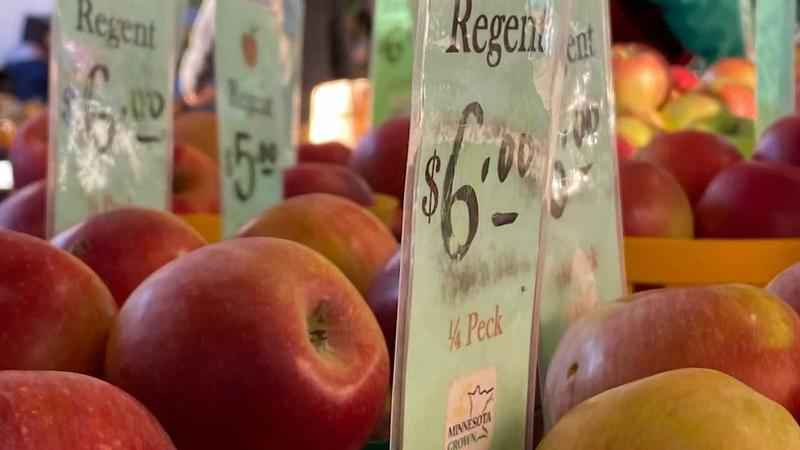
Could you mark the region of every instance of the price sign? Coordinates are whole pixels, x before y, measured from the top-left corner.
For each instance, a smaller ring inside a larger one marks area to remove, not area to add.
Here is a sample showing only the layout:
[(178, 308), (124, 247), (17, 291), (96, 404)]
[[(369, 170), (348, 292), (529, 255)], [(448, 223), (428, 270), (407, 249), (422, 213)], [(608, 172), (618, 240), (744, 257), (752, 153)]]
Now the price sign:
[(538, 323), (536, 301), (541, 228), (547, 195), (552, 152), (557, 140), (553, 109), (559, 95), (563, 52), (557, 52), (567, 34), (560, 24), (567, 17), (560, 8), (566, 2), (519, 0), (472, 1), (451, 0), (425, 3), (420, 12), (413, 97), (409, 179), (405, 217), (401, 298), (395, 384), (392, 449), (457, 449), (461, 450), (514, 449), (530, 448), (534, 397)]
[(110, 0), (62, 0), (57, 3), (54, 24), (51, 88), (50, 121), (55, 125), (51, 134), (48, 223), (49, 234), (58, 233), (91, 215), (124, 205), (135, 205), (163, 209), (169, 208), (172, 157), (172, 106), (177, 5), (170, 1), (142, 0), (135, 3)]
[(759, 0), (756, 5), (756, 34), (755, 39), (757, 70), (757, 107), (756, 136), (761, 136), (764, 130), (778, 119), (795, 111), (795, 35), (797, 2), (793, 0)]
[(377, 0), (375, 8), (374, 34), (370, 74), (374, 94), (372, 100), (372, 120), (374, 124), (379, 124), (393, 117), (409, 113), (411, 106), (411, 92), (414, 55), (414, 31), (416, 12), (416, 3), (408, 0)]
[(574, 9), (565, 48), (567, 63), (565, 67), (564, 94), (561, 98), (559, 143), (555, 154), (550, 205), (545, 229), (547, 246), (542, 275), (541, 334), (539, 359), (541, 376), (545, 377), (552, 356), (567, 327), (601, 302), (616, 300), (626, 292), (623, 263), (620, 212), (613, 119), (614, 110), (611, 78), (609, 17), (608, 2), (591, 2)]
[(217, 89), (217, 108), (220, 125), (219, 140), (223, 219), (223, 236), (229, 237), (235, 234), (245, 223), (282, 199), (282, 169), (295, 163), (299, 118), (297, 104), (299, 90), (303, 8), (301, 0), (283, 1), (226, 0), (217, 3), (215, 58)]

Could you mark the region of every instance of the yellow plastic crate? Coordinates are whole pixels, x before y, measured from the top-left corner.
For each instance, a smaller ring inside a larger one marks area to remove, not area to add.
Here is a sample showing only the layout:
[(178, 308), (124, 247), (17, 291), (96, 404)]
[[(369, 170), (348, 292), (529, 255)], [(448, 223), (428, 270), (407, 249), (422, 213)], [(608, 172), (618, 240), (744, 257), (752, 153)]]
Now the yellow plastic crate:
[(800, 260), (800, 239), (728, 240), (704, 239), (691, 240), (646, 238), (625, 238), (625, 259), (628, 282), (632, 285), (687, 286), (704, 284), (727, 283), (744, 283), (762, 287), (779, 273)]

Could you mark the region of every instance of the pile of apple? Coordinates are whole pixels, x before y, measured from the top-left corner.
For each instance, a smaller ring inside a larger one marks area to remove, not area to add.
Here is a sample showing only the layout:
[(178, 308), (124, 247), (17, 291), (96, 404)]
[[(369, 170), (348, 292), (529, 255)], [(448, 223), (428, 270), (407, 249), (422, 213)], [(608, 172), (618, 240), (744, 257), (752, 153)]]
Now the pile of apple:
[[(44, 167), (35, 165), (46, 147), (47, 123), (41, 117), (21, 129), (15, 149), (14, 173), (40, 172), (16, 178), (25, 184), (0, 207), (0, 391), (0, 448), (19, 450), (87, 449), (156, 450), (245, 450), (275, 448), (306, 450), (359, 450), (371, 440), (388, 439), (391, 373), (399, 278), (399, 220), (409, 128), (407, 117), (374, 128), (354, 152), (334, 144), (301, 146), (299, 164), (286, 173), (287, 198), (253, 218), (232, 238), (210, 244), (174, 212), (128, 207), (97, 214), (48, 240), (43, 239)], [(395, 199), (379, 218), (374, 207), (378, 194)], [(180, 143), (177, 149), (201, 147)], [(202, 149), (195, 152), (213, 161)]]
[(753, 124), (755, 113), (754, 91), (756, 78), (755, 65), (745, 59), (731, 58), (720, 60), (699, 77), (683, 66), (670, 67), (656, 51), (638, 44), (618, 44), (613, 51), (614, 83), (617, 106), (617, 134), (624, 231), (626, 236), (693, 239), (698, 238), (736, 239), (741, 238), (795, 238), (800, 236), (800, 116), (785, 117), (775, 123), (756, 139)]

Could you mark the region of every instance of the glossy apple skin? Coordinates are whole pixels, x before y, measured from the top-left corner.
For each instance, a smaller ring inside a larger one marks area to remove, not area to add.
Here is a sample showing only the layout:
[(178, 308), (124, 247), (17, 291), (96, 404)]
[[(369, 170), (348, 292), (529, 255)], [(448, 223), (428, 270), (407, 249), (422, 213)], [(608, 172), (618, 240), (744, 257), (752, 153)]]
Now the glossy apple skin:
[(151, 413), (131, 396), (107, 382), (81, 374), (50, 371), (2, 371), (0, 375), (0, 426), (0, 448), (12, 450), (46, 450), (50, 449), (91, 450), (105, 449), (124, 450), (176, 450), (171, 440)]
[(721, 172), (710, 184), (695, 209), (698, 236), (706, 238), (787, 238), (800, 237), (800, 169), (779, 163), (752, 161), (746, 161), (731, 166)]
[(791, 115), (779, 119), (765, 130), (757, 143), (753, 159), (759, 161), (771, 161), (784, 163), (800, 167), (800, 115)]
[(17, 130), (9, 152), (9, 159), (11, 163), (15, 190), (32, 183), (46, 178), (48, 162), (49, 131), (47, 111), (43, 111), (29, 119)]
[(326, 163), (343, 165), (347, 166), (350, 162), (353, 150), (345, 145), (338, 142), (329, 142), (325, 143), (303, 143), (298, 146), (298, 163)]
[(182, 256), (207, 244), (205, 240), (196, 230), (179, 218), (165, 211), (135, 207), (126, 207), (95, 215), (55, 236), (51, 241), (54, 246), (68, 252), (81, 260), (97, 273), (110, 290), (118, 305), (122, 306), (132, 292), (150, 275), (164, 265)]
[(194, 147), (179, 144), (175, 146), (174, 153), (173, 184), (172, 211), (177, 214), (218, 214), (220, 210), (220, 186), (218, 165), (213, 159)]
[(713, 178), (723, 170), (731, 165), (742, 161), (742, 156), (734, 145), (725, 138), (711, 133), (691, 130), (659, 135), (646, 147), (637, 154), (637, 159), (653, 163), (667, 170), (674, 176), (688, 196), (691, 204), (695, 205), (699, 200)]
[(718, 370), (732, 376), (785, 407), (797, 417), (800, 412), (800, 378), (797, 373), (800, 362), (800, 318), (790, 306), (765, 290), (752, 286), (735, 284), (682, 288), (669, 288), (642, 292), (599, 307), (570, 327), (560, 342), (548, 371), (545, 386), (545, 406), (548, 423), (554, 423), (577, 404), (607, 390), (666, 371), (684, 368), (704, 368)]
[(370, 185), (374, 191), (394, 196), (402, 202), (404, 197), (406, 169), (410, 131), (410, 122), (409, 117), (400, 117), (389, 120), (377, 127), (372, 128), (364, 138), (359, 142), (351, 159), (351, 167), (363, 177)]
[(382, 413), (389, 382), (389, 365), (387, 349), (376, 320), (356, 288), (325, 258), (304, 246), (289, 241), (266, 238), (231, 239), (205, 247), (159, 270), (136, 290), (121, 311), (110, 339), (106, 369), (108, 378), (144, 403), (156, 415), (180, 449), (204, 450), (294, 449), (299, 450), (361, 450)]
[(270, 237), (290, 240), (308, 246), (323, 255), (335, 264), (350, 280), (363, 296), (369, 288), (373, 280), (382, 270), (387, 261), (397, 252), (399, 245), (389, 228), (373, 214), (351, 200), (329, 194), (317, 193), (294, 197), (270, 208), (244, 226), (238, 233), (238, 237)]
[(394, 361), (397, 322), (401, 259), (400, 252), (397, 252), (387, 263), (382, 271), (376, 276), (369, 289), (365, 298), (378, 321), (386, 341), (389, 352), (390, 360)]
[(654, 450), (692, 449), (697, 450), (722, 450), (737, 449), (780, 450), (800, 448), (800, 429), (792, 416), (785, 409), (734, 378), (718, 371), (698, 368), (687, 368), (665, 372), (606, 391), (579, 405), (551, 430), (538, 450), (587, 450), (632, 448)]
[(0, 228), (23, 233), (42, 239), (46, 239), (46, 180), (39, 180), (14, 191), (0, 203)]
[(676, 180), (669, 172), (647, 161), (634, 159), (620, 162), (619, 170), (624, 232), (625, 236), (676, 238), (692, 238), (694, 234), (693, 216), (689, 199)]
[(783, 271), (777, 275), (770, 281), (766, 287), (767, 290), (780, 298), (794, 308), (794, 310), (800, 314), (800, 263), (796, 263)]
[(374, 205), (374, 199), (372, 190), (368, 183), (359, 175), (348, 167), (343, 165), (328, 163), (301, 163), (284, 171), (283, 178), (284, 199), (312, 193), (326, 193), (340, 196), (352, 200), (360, 205), (368, 207)]
[(107, 336), (117, 309), (110, 293), (99, 277), (78, 259), (52, 246), (46, 241), (16, 232), (2, 230), (0, 236), (0, 329), (0, 370), (62, 370), (96, 375), (101, 370)]
[(636, 43), (627, 43), (625, 44), (615, 44), (612, 49), (612, 61), (614, 84), (614, 90), (618, 109), (623, 112), (642, 113), (656, 110), (665, 102), (669, 94), (671, 82), (668, 64), (661, 54), (649, 46)]

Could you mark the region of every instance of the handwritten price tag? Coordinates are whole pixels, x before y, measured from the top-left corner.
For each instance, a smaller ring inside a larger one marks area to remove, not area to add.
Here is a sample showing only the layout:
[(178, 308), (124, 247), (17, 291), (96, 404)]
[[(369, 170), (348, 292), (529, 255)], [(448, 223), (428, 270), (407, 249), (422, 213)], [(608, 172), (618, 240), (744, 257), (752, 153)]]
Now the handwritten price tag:
[(216, 4), (216, 43), (215, 56), (218, 87), (217, 106), (220, 125), (220, 138), (223, 221), (223, 234), (227, 237), (234, 235), (245, 223), (282, 199), (282, 169), (295, 163), (295, 148), (297, 140), (298, 118), (295, 103), (300, 73), (300, 47), (303, 7), (301, 1), (260, 3), (252, 0), (227, 0)]
[(553, 111), (563, 71), (562, 52), (554, 52), (566, 38), (566, 17), (556, 1), (500, 0), (488, 2), (449, 0), (425, 3), (417, 20), (427, 28), (418, 34), (416, 65), (421, 71), (415, 74), (412, 107), (411, 167), (404, 241), (399, 338), (396, 367), (392, 446), (394, 450), (432, 448), (471, 450), (529, 447), (536, 362), (536, 298), (540, 248), (540, 228), (546, 208), (551, 157), (559, 139)]
[(51, 103), (51, 122), (55, 124), (51, 139), (50, 202), (48, 226), (50, 234), (58, 233), (91, 215), (124, 205), (137, 205), (162, 209), (169, 208), (172, 143), (172, 122), (173, 68), (177, 6), (171, 1), (144, 0), (135, 4), (110, 0), (64, 0), (58, 2), (54, 23), (53, 58), (55, 74), (52, 85), (55, 99)]

